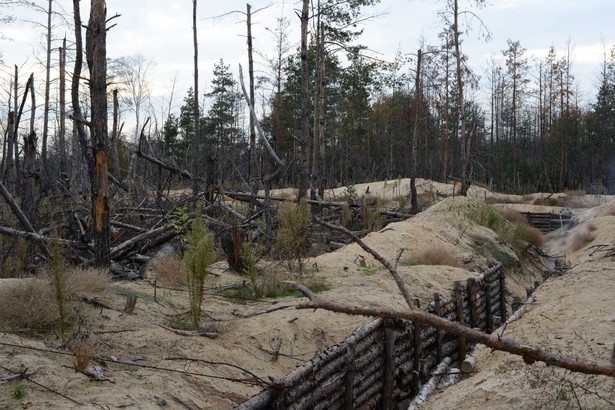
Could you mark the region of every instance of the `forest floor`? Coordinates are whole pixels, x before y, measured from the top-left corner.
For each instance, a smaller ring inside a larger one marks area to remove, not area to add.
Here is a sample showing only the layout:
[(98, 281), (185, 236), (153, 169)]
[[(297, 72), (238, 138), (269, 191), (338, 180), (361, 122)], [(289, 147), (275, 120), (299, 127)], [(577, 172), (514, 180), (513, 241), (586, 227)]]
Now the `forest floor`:
[[(246, 282), (246, 277), (228, 271), (226, 261), (214, 264), (202, 310), (204, 326), (218, 334), (217, 338), (180, 335), (168, 329), (186, 322), (189, 305), (187, 286), (176, 283), (166, 285), (160, 280), (155, 289), (153, 279), (159, 272), (150, 272), (150, 279), (132, 282), (114, 281), (98, 294), (82, 295), (76, 306), (80, 324), (74, 331), (91, 336), (93, 356), (106, 359), (102, 380), (96, 380), (75, 370), (75, 359), (70, 352), (71, 344), (60, 349), (57, 334), (0, 333), (0, 364), (6, 369), (27, 368), (30, 379), (59, 393), (65, 397), (24, 380), (0, 381), (0, 409), (27, 408), (157, 408), (164, 400), (170, 408), (228, 409), (262, 390), (248, 371), (266, 383), (281, 377), (322, 350), (343, 340), (358, 326), (373, 319), (319, 311), (295, 310), (294, 306), (305, 299), (294, 296), (242, 301), (219, 289)], [(392, 261), (400, 247), (405, 249), (398, 267), (412, 295), (427, 303), (436, 291), (448, 297), (454, 281), (478, 275), (498, 257), (508, 262), (507, 285), (512, 295), (525, 298), (525, 292), (552, 267), (541, 258), (529, 256), (521, 259), (494, 232), (467, 217), (482, 207), (485, 201), (520, 210), (572, 210), (578, 224), (574, 228), (553, 234), (545, 251), (550, 254), (565, 253), (573, 267), (563, 276), (549, 280), (536, 291), (537, 300), (525, 317), (506, 328), (506, 336), (583, 357), (607, 360), (615, 337), (615, 263), (590, 250), (592, 245), (615, 243), (615, 202), (613, 197), (557, 193), (557, 207), (542, 205), (547, 194), (519, 196), (493, 194), (484, 188), (472, 187), (468, 198), (452, 196), (454, 186), (421, 180), (417, 184), (424, 201), (437, 202), (411, 219), (391, 224), (366, 236), (363, 241)], [(434, 397), (425, 408), (499, 408), (524, 407), (535, 401), (534, 393), (545, 386), (525, 387), (532, 380), (528, 373), (535, 372), (535, 378), (553, 377), (559, 390), (582, 384), (584, 378), (560, 377), (559, 373), (536, 365), (525, 368), (520, 359), (478, 348), (478, 373)], [(283, 276), (311, 285), (321, 285), (320, 296), (354, 304), (401, 308), (405, 303), (388, 272), (354, 243), (305, 261), (303, 274)], [(408, 179), (355, 185), (356, 194), (391, 200), (408, 193)], [(566, 396), (566, 404), (574, 404), (576, 394), (587, 398), (608, 397), (608, 381), (597, 378), (588, 385), (593, 395), (579, 389), (551, 394), (552, 400)], [(287, 269), (281, 262), (260, 262), (262, 274), (274, 277)], [(446, 264), (430, 265), (420, 264), (434, 248), (446, 255)], [(133, 314), (121, 312), (128, 294), (138, 296)], [(347, 191), (343, 188), (327, 192), (327, 199), (341, 199)], [(0, 279), (0, 288), (12, 286), (19, 279)], [(9, 344), (43, 349), (34, 351)], [(274, 195), (291, 195), (282, 189)], [(0, 370), (0, 377), (8, 375), (7, 370)], [(45, 350), (68, 353), (59, 355)], [(578, 249), (579, 237), (584, 245)]]

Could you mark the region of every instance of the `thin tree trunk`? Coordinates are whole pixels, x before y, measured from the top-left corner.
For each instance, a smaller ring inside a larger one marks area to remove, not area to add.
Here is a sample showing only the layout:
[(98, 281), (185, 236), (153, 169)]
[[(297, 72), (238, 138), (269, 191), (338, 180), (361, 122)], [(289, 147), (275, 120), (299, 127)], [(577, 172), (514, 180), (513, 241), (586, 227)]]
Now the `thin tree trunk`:
[(413, 212), (418, 212), (418, 204), (416, 186), (416, 179), (418, 168), (418, 153), (419, 131), (420, 102), (421, 94), (420, 87), (421, 89), (421, 73), (422, 51), (420, 48), (417, 53), (417, 63), (415, 83), (415, 108), (413, 137), (412, 141), (411, 162), (412, 162), (411, 169), (410, 192), (411, 190), (411, 208)]
[(106, 7), (105, 0), (92, 0), (86, 40), (86, 53), (90, 76), (91, 122), (92, 143), (94, 162), (94, 177), (91, 182), (92, 190), (92, 214), (94, 226), (95, 253), (94, 257), (96, 266), (106, 267), (110, 265), (110, 234), (108, 197), (109, 193), (108, 180), (108, 134), (107, 130), (106, 59)]
[(66, 37), (63, 41), (63, 46), (59, 48), (59, 63), (60, 67), (59, 80), (59, 131), (58, 135), (59, 153), (59, 172), (60, 180), (68, 189), (68, 183), (69, 179), (67, 173), (66, 158), (67, 154), (66, 149), (66, 139), (65, 135), (66, 131), (66, 123), (65, 119), (66, 115), (66, 72), (65, 74), (66, 66)]
[[(251, 193), (255, 196), (258, 192), (259, 184), (259, 171), (256, 147), (256, 132), (255, 121), (256, 121), (251, 109), (249, 129), (250, 127), (250, 164), (249, 169)], [(250, 99), (248, 102), (254, 109), (255, 101), (255, 94), (253, 60), (253, 48), (251, 26), (251, 5), (247, 3), (247, 33), (248, 55), (249, 90)], [(256, 199), (250, 203), (250, 209), (253, 214), (257, 211)]]
[(52, 53), (51, 44), (51, 26), (52, 8), (53, 0), (48, 0), (47, 21), (46, 52), (46, 65), (44, 105), (42, 143), (42, 150), (41, 154), (42, 164), (42, 174), (45, 182), (43, 184), (45, 190), (48, 183), (47, 148), (48, 142), (48, 129), (49, 111), (50, 87), (51, 51)]
[(309, 9), (309, 0), (303, 0), (302, 4), (301, 21), (301, 122), (301, 137), (299, 141), (299, 149), (298, 174), (299, 178), (298, 189), (298, 201), (306, 197), (308, 188), (310, 147), (309, 128), (309, 83), (308, 60), (308, 31)]
[[(35, 111), (36, 105), (34, 88), (33, 83), (34, 79), (32, 74), (28, 82), (30, 89), (31, 102), (30, 119), (30, 129), (28, 134), (24, 139), (24, 165), (21, 208), (30, 224), (33, 226), (37, 224), (39, 203), (39, 191), (38, 187), (39, 177), (39, 171), (36, 164), (37, 144), (37, 139), (34, 127), (35, 121)], [(35, 243), (29, 242), (27, 246), (28, 259), (31, 264), (34, 260), (35, 252)]]
[(454, 0), (453, 9), (454, 18), (453, 29), (453, 34), (456, 62), (457, 92), (458, 90), (458, 106), (459, 124), (458, 122), (459, 137), (461, 141), (461, 159), (462, 165), (460, 194), (465, 196), (470, 186), (471, 156), (471, 140), (466, 130), (466, 119), (464, 103), (464, 88), (462, 67), (461, 65), (462, 59), (460, 47), (459, 17), (458, 0)]
[[(200, 118), (199, 95), (198, 80), (199, 82), (198, 65), (198, 47), (197, 24), (197, 0), (193, 0), (193, 17), (192, 21), (193, 25), (193, 37), (194, 59), (194, 109), (193, 113), (194, 125), (194, 146), (195, 148), (192, 155), (192, 174), (198, 178), (193, 178), (193, 195), (198, 196), (199, 187), (198, 183), (200, 174), (200, 168), (199, 164), (202, 157), (202, 144), (200, 134)], [(207, 200), (211, 201), (211, 191), (213, 188), (210, 183), (211, 179), (209, 174), (214, 171), (212, 166), (207, 170), (208, 174), (206, 190), (207, 192), (206, 196)]]
[(14, 67), (14, 96), (15, 117), (13, 133), (13, 150), (13, 169), (10, 173), (9, 183), (11, 184), (10, 189), (14, 190), (11, 192), (17, 192), (17, 187), (19, 184), (19, 171), (20, 167), (19, 152), (19, 142), (18, 144), (20, 111), (18, 109), (18, 67), (16, 64)]
[(118, 179), (121, 180), (121, 173), (120, 166), (118, 149), (119, 143), (119, 134), (118, 123), (119, 109), (118, 90), (114, 89), (112, 93), (113, 95), (113, 113), (112, 126), (111, 149), (111, 155), (113, 170), (113, 172)]

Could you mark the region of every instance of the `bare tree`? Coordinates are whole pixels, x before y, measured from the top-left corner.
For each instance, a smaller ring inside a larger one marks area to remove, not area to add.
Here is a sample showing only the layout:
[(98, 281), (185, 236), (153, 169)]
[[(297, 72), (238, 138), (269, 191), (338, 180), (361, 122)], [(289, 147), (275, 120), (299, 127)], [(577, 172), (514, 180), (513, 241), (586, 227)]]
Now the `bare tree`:
[(110, 62), (110, 71), (115, 76), (114, 81), (120, 90), (125, 92), (125, 97), (121, 98), (124, 102), (134, 114), (135, 118), (134, 141), (138, 140), (141, 127), (141, 118), (143, 110), (149, 99), (151, 90), (148, 77), (154, 64), (153, 61), (140, 54), (121, 57)]
[(302, 0), (302, 9), (300, 17), (301, 23), (301, 52), (300, 56), (301, 60), (301, 136), (299, 142), (299, 147), (300, 153), (298, 167), (299, 182), (298, 187), (298, 201), (306, 197), (308, 188), (310, 147), (309, 122), (309, 82), (308, 59), (308, 33), (309, 11), (309, 0)]
[[(198, 53), (197, 18), (197, 0), (193, 0), (193, 36), (194, 58), (194, 109), (193, 113), (194, 121), (194, 140), (195, 148), (192, 157), (192, 169), (193, 173), (197, 178), (193, 178), (193, 195), (197, 196), (199, 188), (198, 184), (200, 172), (199, 162), (202, 157), (202, 143), (200, 133), (200, 116), (199, 93), (198, 82), (199, 78), (198, 73)], [(211, 200), (210, 192), (212, 187), (207, 185), (208, 200)], [(207, 181), (211, 180), (210, 175), (213, 171), (209, 169)]]
[(108, 151), (107, 146), (108, 142), (107, 119), (107, 89), (106, 34), (106, 0), (92, 0), (86, 38), (86, 54), (90, 75), (91, 121), (91, 134), (94, 162), (94, 171), (91, 182), (92, 192), (92, 212), (94, 228), (95, 252), (95, 265), (100, 266), (110, 266), (110, 243), (109, 210), (108, 197), (109, 193), (108, 180)]

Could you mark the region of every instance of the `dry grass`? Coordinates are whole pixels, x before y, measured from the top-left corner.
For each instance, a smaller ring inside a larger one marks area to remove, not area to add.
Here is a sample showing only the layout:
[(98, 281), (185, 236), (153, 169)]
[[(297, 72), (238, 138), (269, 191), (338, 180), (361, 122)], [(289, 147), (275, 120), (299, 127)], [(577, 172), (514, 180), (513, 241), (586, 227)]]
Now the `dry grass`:
[(583, 248), (594, 240), (595, 236), (588, 230), (582, 230), (584, 231), (577, 232), (572, 239), (572, 242), (570, 246), (571, 251), (576, 252)]
[(88, 368), (91, 363), (98, 355), (98, 350), (94, 342), (89, 338), (84, 338), (76, 343), (73, 348), (73, 352), (75, 356), (75, 366), (78, 370), (84, 371)]
[(603, 208), (598, 216), (615, 216), (615, 201), (612, 201), (612, 202)]
[(29, 329), (37, 331), (44, 331), (54, 327), (59, 323), (59, 316), (55, 299), (53, 286), (46, 280), (31, 278), (26, 279), (15, 279), (8, 282), (0, 281), (0, 321), (2, 328), (17, 329)]
[(90, 268), (86, 269), (78, 267), (71, 267), (66, 273), (66, 277), (65, 281), (67, 290), (70, 295), (80, 296), (98, 294), (102, 294), (106, 289), (108, 284), (111, 280), (111, 275), (106, 270)]
[(427, 191), (425, 192), (417, 195), (417, 201), (420, 208), (426, 208), (432, 205), (436, 202), (436, 196), (434, 192), (432, 191)]
[(553, 197), (551, 196), (552, 197), (539, 198), (535, 199), (533, 203), (534, 205), (551, 206), (562, 206), (562, 203), (560, 198)]
[(184, 263), (179, 255), (172, 255), (172, 256), (165, 258), (158, 263), (154, 269), (154, 274), (153, 276), (157, 282), (165, 286), (187, 285), (187, 274)]
[(419, 253), (413, 256), (411, 260), (417, 264), (424, 265), (443, 265), (455, 267), (461, 267), (462, 265), (459, 259), (449, 250), (445, 248), (430, 248)]
[(545, 239), (543, 233), (538, 229), (530, 225), (526, 217), (521, 213), (509, 208), (505, 208), (503, 209), (498, 209), (498, 211), (503, 217), (514, 225), (514, 233), (513, 238), (526, 242), (538, 248), (544, 247)]
[(587, 195), (586, 191), (582, 190), (571, 190), (565, 189), (564, 192), (567, 196), (572, 197), (579, 197)]

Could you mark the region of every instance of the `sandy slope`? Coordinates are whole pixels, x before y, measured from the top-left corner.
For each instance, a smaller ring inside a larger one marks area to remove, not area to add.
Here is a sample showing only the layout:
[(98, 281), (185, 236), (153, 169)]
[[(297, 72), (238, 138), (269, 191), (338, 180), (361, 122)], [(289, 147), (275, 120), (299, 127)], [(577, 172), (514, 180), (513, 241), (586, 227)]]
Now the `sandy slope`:
[[(164, 359), (171, 357), (190, 357), (230, 363), (244, 367), (264, 379), (280, 377), (318, 352), (344, 339), (355, 327), (371, 319), (341, 315), (318, 311), (298, 311), (291, 307), (301, 299), (289, 297), (283, 299), (254, 301), (240, 304), (209, 291), (202, 311), (210, 318), (207, 322), (221, 334), (217, 339), (181, 336), (162, 328), (158, 325), (188, 310), (188, 299), (186, 290), (158, 289), (156, 302), (153, 298), (153, 286), (146, 281), (135, 283), (115, 282), (99, 300), (119, 310), (100, 309), (84, 303), (78, 307), (84, 323), (81, 330), (92, 335), (102, 357), (115, 356), (121, 361), (234, 378), (244, 378), (245, 374), (234, 368)], [(164, 398), (172, 408), (184, 408), (181, 403), (192, 408), (228, 408), (259, 391), (259, 387), (217, 378), (186, 375), (111, 363), (104, 372), (109, 381), (94, 381), (68, 367), (72, 364), (72, 357), (0, 346), (0, 364), (13, 369), (23, 366), (34, 372), (33, 379), (85, 404), (84, 408), (156, 408), (155, 396)], [(485, 269), (489, 262), (486, 257), (478, 254), (474, 237), (482, 236), (491, 240), (504, 252), (514, 257), (512, 251), (501, 244), (493, 232), (472, 222), (463, 216), (464, 210), (477, 206), (477, 200), (449, 197), (410, 220), (392, 224), (367, 236), (365, 241), (391, 260), (399, 248), (406, 248), (398, 267), (413, 294), (426, 301), (436, 292), (447, 294), (455, 280), (462, 280)], [(395, 307), (403, 306), (403, 300), (389, 274), (356, 245), (349, 245), (336, 251), (307, 261), (308, 275), (326, 281), (330, 288), (322, 296), (348, 302)], [(0, 382), (0, 408), (62, 408), (81, 407), (42, 389), (23, 381), (19, 382)], [(413, 258), (427, 248), (447, 248), (459, 257), (463, 267), (414, 265)], [(523, 295), (546, 267), (527, 263), (509, 275), (509, 287), (514, 294)], [(396, 181), (356, 185), (359, 195), (370, 187), (370, 194), (390, 199), (407, 193), (408, 180), (403, 180), (394, 187)], [(17, 334), (0, 333), (0, 341), (38, 347), (55, 347), (54, 335), (37, 338), (22, 337)], [(210, 288), (230, 283), (241, 283), (245, 278), (225, 271), (225, 263), (219, 263), (214, 271), (220, 276), (206, 284)], [(419, 192), (436, 191), (452, 195), (453, 186), (420, 180)], [(120, 313), (127, 292), (137, 293), (139, 299), (133, 316)], [(20, 400), (10, 399), (10, 392), (18, 385), (24, 386), (27, 396)], [(472, 187), (471, 196), (482, 199), (493, 195), (484, 189)], [(240, 316), (281, 306), (289, 308), (248, 318)], [(270, 352), (280, 345), (280, 357), (274, 361)], [(329, 198), (339, 198), (343, 191), (335, 190), (327, 194)], [(367, 267), (359, 266), (357, 255), (364, 256)]]
[[(548, 252), (565, 255), (573, 266), (563, 276), (551, 279), (537, 289), (535, 296), (535, 302), (522, 318), (507, 327), (506, 336), (564, 354), (591, 360), (609, 361), (615, 339), (615, 259), (606, 257), (604, 252), (597, 251), (596, 245), (605, 244), (615, 249), (615, 200), (595, 208), (585, 210), (575, 218), (577, 225), (573, 228), (552, 234)], [(539, 364), (525, 366), (520, 358), (478, 347), (477, 352), (478, 365), (475, 374), (460, 383), (437, 394), (422, 408), (429, 409), (473, 408), (498, 409), (525, 408), (569, 408), (602, 409), (615, 408), (615, 380), (604, 377), (574, 375)], [(578, 243), (577, 237), (587, 238), (586, 242)]]

